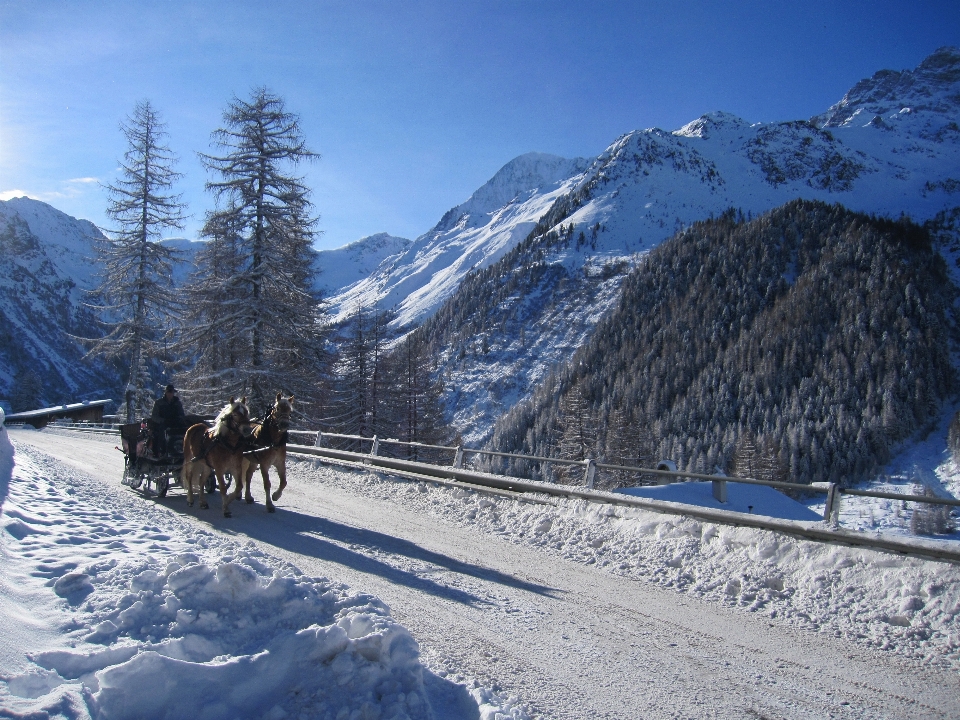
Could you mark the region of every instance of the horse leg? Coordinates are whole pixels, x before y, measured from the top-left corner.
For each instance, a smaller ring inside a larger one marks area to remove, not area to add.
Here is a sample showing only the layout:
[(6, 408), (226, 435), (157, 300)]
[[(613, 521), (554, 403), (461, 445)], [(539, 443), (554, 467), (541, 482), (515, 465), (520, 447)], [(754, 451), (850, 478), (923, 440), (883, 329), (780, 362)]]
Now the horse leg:
[(246, 470), (244, 478), (245, 490), (245, 502), (248, 504), (254, 504), (254, 499), (251, 491), (252, 483), (252, 477), (258, 466), (262, 467), (258, 460), (250, 460)]
[(243, 493), (244, 484), (247, 484), (247, 494), (249, 497), (249, 482), (246, 478), (248, 473), (253, 473), (252, 460), (243, 456), (240, 464), (241, 468), (241, 473), (236, 479), (236, 487), (233, 493), (233, 500), (239, 500)]
[(236, 462), (229, 468), (217, 469), (216, 476), (222, 499), (223, 517), (228, 518), (232, 516), (229, 507), (234, 498), (234, 493), (227, 493), (224, 475), (228, 470), (233, 474), (234, 478), (241, 478), (241, 462)]
[(189, 461), (185, 461), (182, 467), (181, 476), (181, 483), (187, 491), (187, 503), (189, 507), (193, 506), (194, 501), (192, 489), (193, 483), (193, 463)]
[(266, 501), (266, 508), (267, 512), (275, 512), (275, 508), (271, 499), (270, 488), (271, 486), (269, 476), (269, 462), (262, 462), (260, 467), (264, 488)]
[(285, 473), (285, 458), (281, 457), (276, 461), (274, 465), (277, 471), (279, 482), (278, 490), (274, 492), (272, 497), (274, 501), (279, 500), (285, 487), (287, 485)]

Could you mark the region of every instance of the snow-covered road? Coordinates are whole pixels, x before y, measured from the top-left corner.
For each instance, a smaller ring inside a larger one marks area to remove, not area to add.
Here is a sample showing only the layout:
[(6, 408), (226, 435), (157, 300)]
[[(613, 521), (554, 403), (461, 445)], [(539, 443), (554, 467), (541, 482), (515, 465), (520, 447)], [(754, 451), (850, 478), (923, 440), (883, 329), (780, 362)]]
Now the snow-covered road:
[[(927, 638), (908, 639), (916, 603), (904, 610), (906, 627), (892, 609), (882, 623), (855, 603), (830, 605), (847, 608), (851, 618), (796, 619), (804, 612), (790, 612), (791, 583), (768, 578), (763, 591), (747, 593), (748, 575), (725, 578), (714, 594), (721, 598), (740, 597), (739, 603), (719, 602), (708, 592), (685, 592), (684, 559), (668, 560), (663, 567), (642, 567), (643, 551), (629, 570), (602, 560), (608, 538), (582, 531), (576, 541), (591, 551), (581, 557), (546, 542), (564, 509), (503, 500), (376, 475), (361, 468), (335, 467), (307, 460), (290, 463), (290, 485), (271, 516), (261, 506), (234, 504), (233, 518), (221, 518), (216, 497), (209, 512), (187, 507), (182, 492), (175, 488), (165, 500), (146, 499), (120, 485), (122, 458), (111, 439), (13, 429), (9, 434), (18, 453), (28, 457), (41, 452), (76, 470), (73, 477), (93, 490), (87, 497), (117, 493), (123, 502), (153, 506), (152, 523), (169, 529), (184, 521), (231, 542), (252, 540), (264, 553), (292, 563), (309, 576), (326, 576), (384, 600), (394, 617), (420, 644), (423, 662), (436, 674), (460, 682), (470, 680), (521, 699), (529, 716), (548, 718), (652, 718), (701, 717), (870, 718), (960, 717), (960, 689), (955, 660), (959, 640), (956, 568), (850, 549), (850, 560), (837, 562), (837, 575), (863, 558), (876, 565), (865, 570), (906, 586), (910, 577), (941, 576), (940, 584), (917, 581), (912, 594), (897, 592), (927, 605)], [(733, 534), (698, 526), (697, 542), (738, 553)], [(662, 518), (654, 533), (658, 539), (676, 531), (683, 519)], [(766, 531), (744, 530), (752, 543), (786, 543)], [(536, 521), (525, 533), (505, 528), (522, 515)], [(816, 565), (831, 548), (800, 548)], [(776, 548), (755, 558), (758, 568), (778, 552)], [(651, 576), (674, 573), (666, 584)], [(817, 607), (814, 592), (806, 608)], [(840, 589), (857, 596), (858, 587)]]

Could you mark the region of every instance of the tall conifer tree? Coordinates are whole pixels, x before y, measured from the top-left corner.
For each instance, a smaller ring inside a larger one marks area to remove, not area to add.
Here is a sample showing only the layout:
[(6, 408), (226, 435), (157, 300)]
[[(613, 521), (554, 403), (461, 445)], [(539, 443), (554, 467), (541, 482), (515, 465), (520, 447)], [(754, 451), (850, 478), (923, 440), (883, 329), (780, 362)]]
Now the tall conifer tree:
[(316, 229), (308, 189), (294, 170), (302, 163), (319, 157), (307, 148), (297, 116), (287, 111), (283, 100), (264, 88), (257, 88), (248, 100), (232, 99), (223, 116), (224, 126), (213, 133), (213, 143), (223, 154), (200, 155), (212, 178), (206, 186), (216, 199), (217, 208), (209, 213), (202, 233), (212, 241), (189, 291), (191, 305), (183, 337), (184, 349), (193, 349), (196, 361), (185, 380), (198, 399), (213, 378), (221, 395), (248, 395), (256, 413), (265, 411), (278, 389), (294, 393), (304, 402), (315, 396), (323, 353), (320, 338), (321, 306), (311, 287), (316, 271), (316, 252), (311, 248)]
[(185, 205), (170, 190), (181, 175), (173, 169), (176, 158), (166, 144), (166, 126), (148, 100), (137, 103), (132, 114), (120, 127), (129, 145), (121, 165), (120, 177), (114, 184), (105, 186), (109, 196), (107, 215), (117, 225), (98, 246), (103, 266), (98, 294), (104, 302), (99, 307), (108, 334), (91, 342), (91, 353), (129, 361), (129, 371), (125, 396), (127, 421), (133, 421), (138, 413), (148, 410), (153, 393), (149, 383), (164, 355), (163, 336), (178, 308), (170, 277), (178, 252), (159, 242), (164, 231), (183, 227)]

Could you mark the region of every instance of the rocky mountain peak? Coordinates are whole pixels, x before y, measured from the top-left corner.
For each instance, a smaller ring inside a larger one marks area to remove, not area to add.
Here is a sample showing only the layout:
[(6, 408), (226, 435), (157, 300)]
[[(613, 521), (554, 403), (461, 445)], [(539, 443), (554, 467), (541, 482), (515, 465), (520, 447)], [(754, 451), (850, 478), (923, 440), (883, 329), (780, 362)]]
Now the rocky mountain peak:
[(858, 124), (855, 118), (862, 116), (864, 125), (875, 118), (900, 113), (932, 112), (950, 114), (954, 120), (960, 108), (960, 47), (942, 47), (923, 60), (915, 70), (881, 70), (869, 78), (861, 80), (837, 103), (824, 113), (811, 119), (819, 127), (839, 127), (851, 124)]
[(749, 128), (749, 123), (743, 119), (731, 113), (716, 111), (703, 115), (695, 120), (688, 123), (672, 133), (677, 136), (707, 139), (718, 130), (727, 129)]

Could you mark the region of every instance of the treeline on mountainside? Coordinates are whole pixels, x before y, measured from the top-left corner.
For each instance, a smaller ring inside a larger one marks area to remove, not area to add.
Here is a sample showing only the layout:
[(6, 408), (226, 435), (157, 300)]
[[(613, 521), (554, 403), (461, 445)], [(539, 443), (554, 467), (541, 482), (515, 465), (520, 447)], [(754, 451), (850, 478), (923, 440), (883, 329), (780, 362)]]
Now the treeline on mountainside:
[[(527, 238), (498, 261), (484, 269), (468, 273), (454, 294), (429, 318), (409, 335), (414, 342), (425, 344), (430, 355), (437, 358), (451, 353), (454, 360), (461, 360), (468, 354), (481, 356), (493, 349), (502, 349), (518, 340), (521, 348), (526, 347), (526, 333), (553, 315), (552, 310), (563, 305), (576, 294), (586, 301), (595, 288), (581, 275), (573, 275), (561, 264), (554, 262), (551, 256), (565, 249), (589, 245), (595, 249), (597, 235), (602, 229), (599, 224), (585, 230), (578, 230), (572, 223), (547, 230), (542, 219)], [(600, 280), (624, 273), (627, 264), (619, 261), (596, 269)]]
[[(450, 453), (416, 445), (443, 445), (454, 441), (450, 429), (443, 421), (443, 383), (437, 378), (436, 365), (428, 355), (425, 343), (412, 337), (389, 348), (392, 338), (388, 328), (393, 314), (379, 310), (367, 311), (358, 306), (349, 321), (343, 325), (337, 343), (339, 350), (333, 366), (331, 381), (326, 388), (319, 427), (323, 432), (377, 438), (380, 443), (377, 454), (421, 461), (450, 461)], [(370, 452), (370, 444), (355, 440), (331, 438), (329, 442), (343, 449)], [(395, 444), (389, 440), (415, 444)]]
[[(651, 252), (623, 284), (620, 302), (571, 360), (550, 374), (528, 399), (500, 418), (489, 445), (494, 450), (581, 460), (591, 456), (609, 464), (650, 467), (661, 459), (673, 459), (681, 469), (807, 483), (814, 481), (855, 482), (889, 458), (894, 446), (939, 419), (940, 401), (957, 387), (949, 357), (953, 292), (942, 258), (932, 249), (929, 231), (908, 221), (879, 219), (821, 203), (798, 200), (748, 222), (736, 211), (691, 226)], [(567, 479), (556, 469), (503, 464), (498, 468), (562, 481)], [(597, 484), (608, 487), (637, 483), (636, 473), (600, 474)]]

